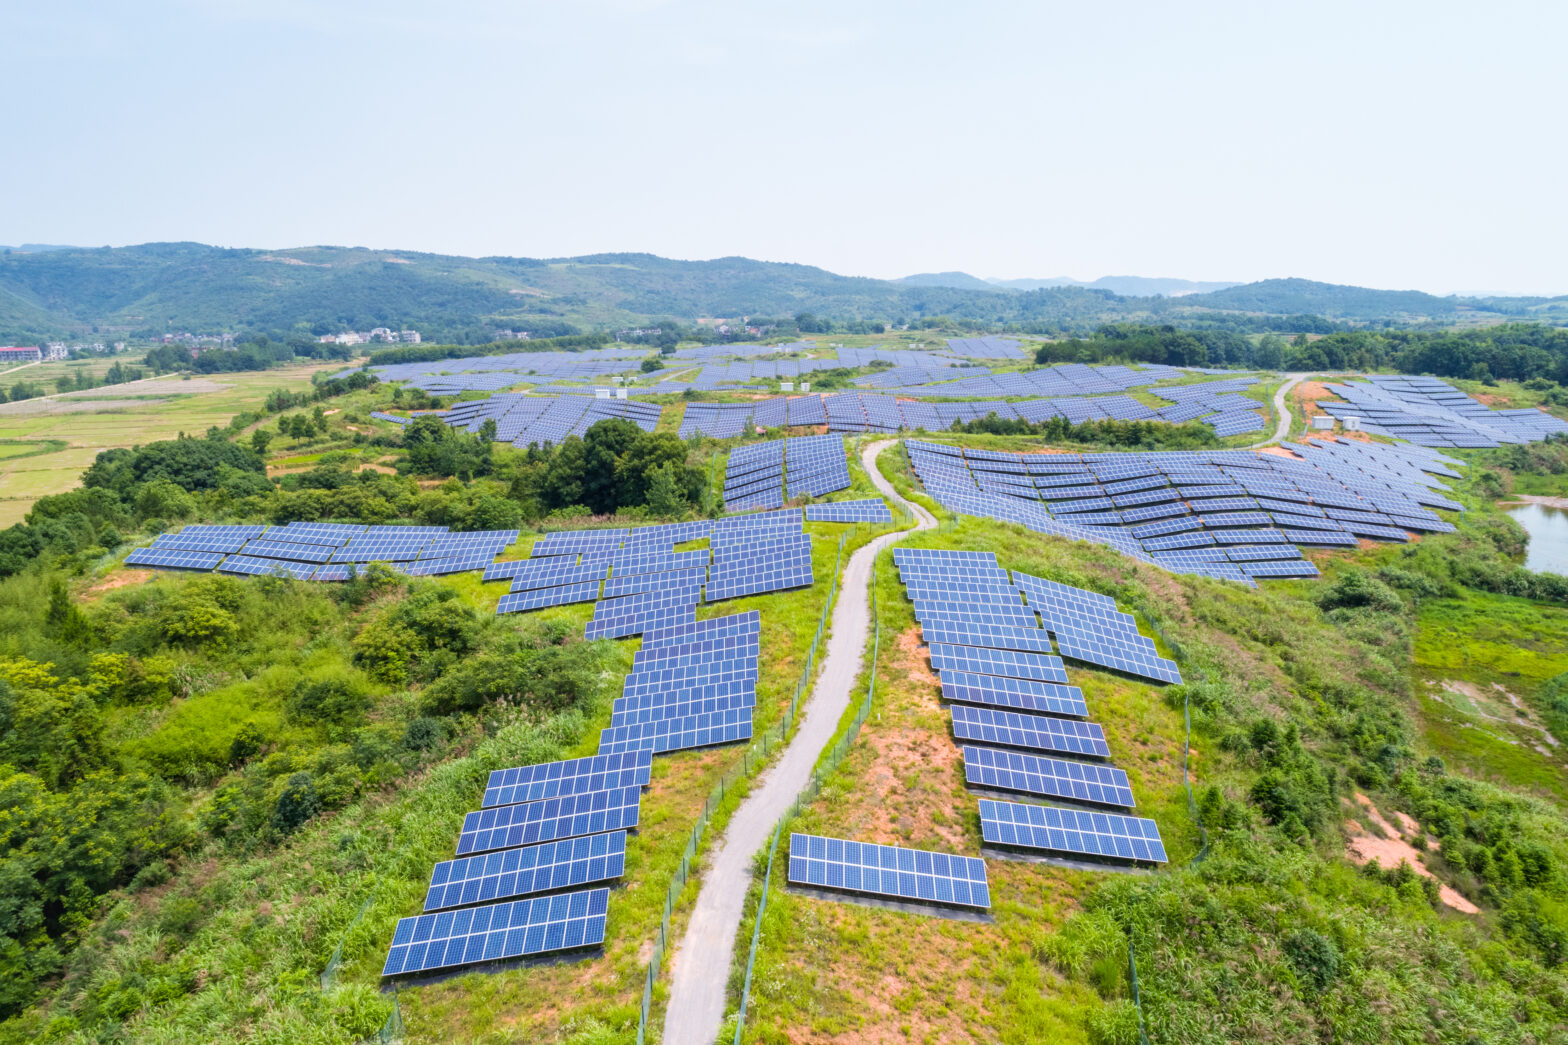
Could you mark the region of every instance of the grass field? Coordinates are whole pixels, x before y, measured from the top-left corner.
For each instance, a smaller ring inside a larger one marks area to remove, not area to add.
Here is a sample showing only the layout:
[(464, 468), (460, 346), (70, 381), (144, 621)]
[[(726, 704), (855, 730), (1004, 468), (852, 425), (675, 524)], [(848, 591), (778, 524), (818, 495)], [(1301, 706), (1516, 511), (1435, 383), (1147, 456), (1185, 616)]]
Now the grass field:
[[(344, 364), (335, 362), (252, 373), (222, 374), (184, 380), (168, 377), (15, 403), (0, 404), (0, 528), (22, 520), (35, 499), (77, 487), (81, 473), (102, 450), (173, 438), (179, 433), (202, 434), (212, 425), (224, 426), (238, 412), (257, 409), (271, 389), (284, 388), (297, 391), (309, 387), (312, 373), (341, 370)], [(38, 373), (78, 366), (106, 370), (111, 362), (99, 360), (78, 364), (47, 363), (12, 375), (39, 382)], [(37, 443), (46, 440), (62, 441), (65, 446), (51, 452), (26, 456), (4, 452), (18, 442)]]

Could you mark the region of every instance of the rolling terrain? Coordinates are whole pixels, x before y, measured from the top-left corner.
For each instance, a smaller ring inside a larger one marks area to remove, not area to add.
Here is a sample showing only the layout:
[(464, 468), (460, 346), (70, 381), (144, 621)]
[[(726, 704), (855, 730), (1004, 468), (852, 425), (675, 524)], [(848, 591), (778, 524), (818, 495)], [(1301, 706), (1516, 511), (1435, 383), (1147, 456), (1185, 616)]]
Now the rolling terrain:
[(968, 324), (1018, 327), (1041, 333), (1086, 331), (1102, 323), (1137, 320), (1256, 329), (1309, 329), (1290, 317), (1317, 316), (1320, 325), (1410, 323), (1444, 325), (1522, 320), (1568, 323), (1568, 298), (1462, 298), (1341, 286), (1296, 279), (1265, 281), (1176, 297), (1123, 296), (1122, 292), (1172, 293), (1179, 289), (1163, 281), (1111, 278), (1084, 285), (1006, 287), (956, 272), (891, 281), (838, 275), (816, 267), (736, 258), (684, 261), (631, 253), (548, 259), (504, 257), (468, 258), (404, 251), (322, 246), (275, 250), (218, 248), (194, 243), (158, 243), (128, 247), (0, 253), (0, 342), (62, 337), (155, 337), (167, 331), (268, 331), (320, 333), (385, 326), (461, 341), (486, 340), (493, 328), (528, 330), (535, 335), (606, 329), (667, 317), (688, 323), (704, 317), (792, 317), (805, 312), (831, 320), (913, 323), (941, 315)]

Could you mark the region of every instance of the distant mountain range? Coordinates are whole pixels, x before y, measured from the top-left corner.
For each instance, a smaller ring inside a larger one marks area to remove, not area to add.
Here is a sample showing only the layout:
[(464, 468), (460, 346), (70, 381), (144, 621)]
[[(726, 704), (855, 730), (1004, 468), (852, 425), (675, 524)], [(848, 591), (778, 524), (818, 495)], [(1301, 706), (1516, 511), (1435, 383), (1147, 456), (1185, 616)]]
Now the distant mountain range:
[(1174, 297), (1220, 290), (1240, 285), (1236, 282), (1216, 281), (1196, 281), (1172, 278), (1156, 278), (1132, 276), (1108, 276), (1086, 282), (1067, 277), (1040, 279), (981, 279), (962, 272), (943, 272), (912, 275), (895, 281), (909, 286), (944, 287), (972, 290), (1004, 290), (1027, 291), (1060, 287), (1077, 287), (1106, 290), (1120, 296), (1143, 297)]
[(682, 262), (646, 254), (606, 254), (567, 258), (464, 257), (360, 248), (227, 249), (192, 243), (156, 243), (122, 248), (29, 247), (0, 249), (0, 343), (61, 338), (142, 337), (170, 331), (323, 333), (380, 326), (417, 329), (434, 339), (485, 340), (496, 327), (545, 333), (616, 329), (666, 318), (688, 323), (701, 318), (793, 317), (805, 311), (835, 321), (915, 322), (942, 315), (973, 325), (1047, 333), (1085, 331), (1107, 322), (1156, 322), (1250, 330), (1325, 330), (1343, 324), (1440, 326), (1528, 319), (1568, 326), (1568, 298), (1443, 298), (1415, 291), (1386, 291), (1289, 279), (1233, 284), (1110, 276), (1089, 283), (1049, 280), (986, 281), (963, 273), (928, 274), (892, 281), (838, 275), (817, 267), (733, 258)]

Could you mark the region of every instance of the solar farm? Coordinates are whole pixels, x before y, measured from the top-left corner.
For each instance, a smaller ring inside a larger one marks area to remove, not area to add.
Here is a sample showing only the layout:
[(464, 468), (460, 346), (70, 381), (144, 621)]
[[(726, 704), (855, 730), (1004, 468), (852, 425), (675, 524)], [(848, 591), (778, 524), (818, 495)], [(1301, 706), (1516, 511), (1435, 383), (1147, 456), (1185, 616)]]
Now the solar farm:
[(790, 438), (738, 447), (730, 453), (725, 476), (724, 499), (727, 512), (781, 507), (787, 499), (805, 496), (822, 496), (851, 486), (842, 437), (830, 435)]
[(1375, 375), (1364, 380), (1325, 386), (1342, 401), (1320, 401), (1323, 410), (1337, 419), (1359, 418), (1362, 430), (1390, 436), (1424, 447), (1478, 448), (1531, 442), (1568, 432), (1568, 422), (1536, 409), (1499, 410), (1489, 407), (1439, 378)]
[[(761, 617), (756, 609), (696, 619), (698, 604), (812, 585), (811, 544), (798, 509), (704, 521), (624, 529), (560, 531), (537, 540), (526, 559), (490, 562), (483, 579), (510, 584), (496, 612), (510, 613), (579, 601), (596, 603), (584, 638), (641, 638), (595, 756), (494, 770), (458, 833), (453, 857), (434, 866), (421, 913), (399, 920), (383, 968), (384, 978), (426, 977), (461, 968), (488, 967), (565, 952), (592, 952), (604, 943), (610, 890), (625, 872), (628, 841), (639, 830), (641, 803), (656, 755), (748, 741), (753, 736)], [(919, 885), (966, 904), (984, 897), (983, 864), (976, 881), (968, 864), (950, 865), (943, 858), (940, 887), (927, 860)], [(677, 546), (706, 540), (708, 548), (676, 551)], [(897, 889), (896, 867), (886, 888)]]
[(1436, 512), (1462, 510), (1442, 481), (1459, 477), (1460, 461), (1427, 448), (1315, 438), (1303, 444), (1284, 444), (1288, 452), (1216, 451), (1090, 454), (1014, 453), (975, 450), (916, 440), (905, 442), (911, 466), (928, 493), (949, 511), (1017, 523), (1037, 532), (1105, 545), (1133, 558), (1178, 573), (1200, 574), (1250, 584), (1261, 578), (1317, 576), (1317, 568), (1300, 554), (1303, 547), (1357, 547), (1361, 539), (1405, 543), (1413, 534), (1451, 532), (1454, 526)]

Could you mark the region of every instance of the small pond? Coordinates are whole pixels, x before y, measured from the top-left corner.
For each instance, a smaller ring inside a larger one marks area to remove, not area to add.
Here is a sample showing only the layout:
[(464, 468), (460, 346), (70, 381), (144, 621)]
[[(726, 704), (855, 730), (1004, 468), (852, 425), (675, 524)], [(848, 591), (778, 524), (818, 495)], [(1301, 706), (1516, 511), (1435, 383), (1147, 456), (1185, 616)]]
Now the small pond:
[(1530, 570), (1568, 575), (1568, 510), (1525, 502), (1508, 508), (1508, 514), (1525, 528), (1530, 536), (1527, 553), (1526, 565)]

